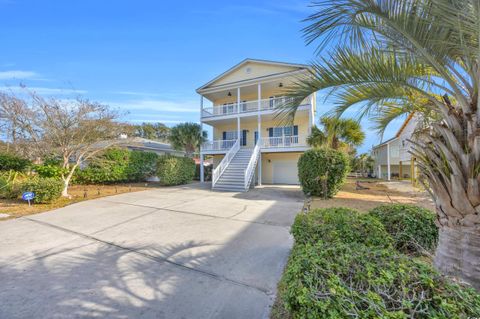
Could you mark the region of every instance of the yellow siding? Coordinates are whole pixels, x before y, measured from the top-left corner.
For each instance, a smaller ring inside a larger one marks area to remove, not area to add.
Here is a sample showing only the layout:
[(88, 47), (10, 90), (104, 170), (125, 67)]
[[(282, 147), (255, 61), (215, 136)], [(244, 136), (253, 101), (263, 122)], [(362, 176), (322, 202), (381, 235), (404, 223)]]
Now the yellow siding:
[[(247, 122), (241, 118), (240, 121), (240, 131), (244, 130), (244, 129), (248, 130), (247, 135), (247, 147), (254, 147), (254, 133), (258, 127), (257, 121), (255, 119), (254, 121), (250, 120)], [(214, 140), (219, 140), (223, 139), (223, 131), (237, 131), (237, 119), (232, 119), (228, 124), (214, 125), (213, 130)], [(298, 135), (306, 137), (308, 134), (308, 115), (305, 113), (301, 113), (296, 116), (293, 125), (298, 125)], [(278, 122), (280, 121), (273, 119), (275, 120), (261, 120), (261, 133), (262, 137), (268, 137), (268, 133), (267, 128), (271, 127), (282, 126), (286, 125)]]
[(273, 184), (273, 162), (276, 161), (294, 160), (298, 162), (298, 160), (302, 153), (262, 153), (262, 183), (269, 184)]
[[(285, 66), (277, 65), (265, 64), (254, 62), (249, 62), (244, 65), (231, 73), (227, 74), (223, 77), (211, 84), (210, 86), (215, 86), (235, 82), (266, 76), (281, 73), (297, 70), (300, 68), (290, 66)], [(249, 72), (246, 71), (249, 69)]]

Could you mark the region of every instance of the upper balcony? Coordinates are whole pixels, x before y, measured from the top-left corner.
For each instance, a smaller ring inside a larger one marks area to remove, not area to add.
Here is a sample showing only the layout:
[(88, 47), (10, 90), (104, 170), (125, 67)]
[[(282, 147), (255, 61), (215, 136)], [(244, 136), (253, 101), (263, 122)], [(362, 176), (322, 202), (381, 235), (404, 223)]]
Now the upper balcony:
[[(245, 100), (240, 102), (230, 103), (225, 103), (221, 105), (214, 105), (210, 107), (203, 107), (201, 115), (203, 120), (209, 120), (229, 118), (230, 117), (239, 115), (241, 116), (256, 115), (260, 112), (262, 114), (267, 114), (275, 112), (277, 108), (287, 104), (291, 99), (288, 97), (283, 96), (279, 97), (272, 97), (267, 99), (255, 100)], [(311, 106), (311, 96), (303, 101), (299, 107), (299, 111), (309, 109)]]

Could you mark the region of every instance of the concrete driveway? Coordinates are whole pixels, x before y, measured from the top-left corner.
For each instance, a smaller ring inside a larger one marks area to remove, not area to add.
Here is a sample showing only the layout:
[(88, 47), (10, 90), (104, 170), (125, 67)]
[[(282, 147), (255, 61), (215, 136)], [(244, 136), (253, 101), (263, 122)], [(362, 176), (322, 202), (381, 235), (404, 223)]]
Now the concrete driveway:
[(120, 195), (84, 202), (41, 214), (0, 222), (0, 318), (237, 318), (267, 318), (274, 298), (276, 287), (292, 245), (289, 228), (304, 202), (298, 187), (272, 187), (258, 188), (247, 193), (227, 193), (213, 192), (197, 184), (189, 186), (157, 189)]

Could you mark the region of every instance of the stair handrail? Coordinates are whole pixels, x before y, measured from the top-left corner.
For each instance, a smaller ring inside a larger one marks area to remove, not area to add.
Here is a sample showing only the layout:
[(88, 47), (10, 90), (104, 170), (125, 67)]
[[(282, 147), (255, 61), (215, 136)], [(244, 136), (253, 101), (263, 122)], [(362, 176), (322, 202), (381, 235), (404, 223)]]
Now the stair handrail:
[(212, 176), (212, 187), (214, 187), (220, 177), (228, 166), (231, 161), (240, 148), (240, 142), (238, 138), (235, 143), (233, 145), (227, 152), (222, 160), (214, 170), (213, 169)]
[(244, 175), (244, 188), (246, 191), (249, 186), (249, 183), (253, 175), (255, 167), (256, 162), (258, 158), (260, 151), (260, 139), (258, 139), (256, 144), (254, 148)]

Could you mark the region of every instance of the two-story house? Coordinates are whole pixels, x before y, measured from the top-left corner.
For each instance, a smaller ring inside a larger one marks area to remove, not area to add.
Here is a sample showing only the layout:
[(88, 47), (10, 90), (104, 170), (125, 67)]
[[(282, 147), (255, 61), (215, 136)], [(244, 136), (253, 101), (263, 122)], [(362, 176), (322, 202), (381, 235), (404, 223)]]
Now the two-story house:
[(418, 124), (418, 117), (412, 113), (407, 118), (394, 137), (384, 142), (377, 145), (372, 148), (372, 156), (374, 160), (375, 176), (381, 179), (391, 180), (392, 178), (403, 179), (410, 179), (414, 182), (418, 172), (418, 170), (415, 159), (409, 152), (412, 146), (410, 140)]
[[(314, 122), (316, 98), (314, 93), (303, 101), (299, 107), (293, 123), (286, 123), (279, 119), (277, 106), (284, 104), (286, 100), (285, 89), (295, 81), (309, 74), (308, 65), (266, 61), (262, 60), (246, 59), (202, 86), (196, 90), (201, 96), (200, 110), (202, 127), (209, 124), (213, 131), (213, 139), (202, 146), (200, 156), (202, 163), (206, 155), (213, 156), (212, 189), (245, 191), (254, 184), (298, 184), (297, 162), (301, 154), (310, 147), (305, 143)], [(201, 182), (204, 175), (201, 170)]]

